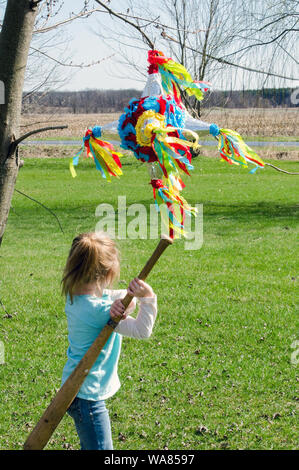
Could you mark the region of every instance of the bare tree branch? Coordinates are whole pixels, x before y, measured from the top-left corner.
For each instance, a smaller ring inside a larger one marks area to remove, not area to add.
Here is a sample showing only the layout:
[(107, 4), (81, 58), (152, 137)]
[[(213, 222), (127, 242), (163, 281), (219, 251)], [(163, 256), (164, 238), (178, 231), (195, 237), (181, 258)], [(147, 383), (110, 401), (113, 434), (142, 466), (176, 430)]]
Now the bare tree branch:
[(30, 46), (30, 49), (40, 54), (41, 54), (51, 60), (62, 66), (69, 67), (82, 68), (86, 68), (99, 64), (104, 61), (114, 56), (116, 54), (113, 54), (107, 57), (101, 59), (97, 61), (92, 62), (88, 64), (78, 64), (68, 63), (64, 63), (50, 56), (46, 53), (40, 50), (35, 48), (32, 46)]
[(287, 18), (294, 17), (299, 17), (299, 13), (297, 14), (288, 13), (288, 14), (283, 15), (277, 18), (269, 23), (268, 23), (257, 30), (259, 32), (260, 32), (276, 23), (281, 22), (283, 20)]
[(39, 28), (34, 30), (33, 33), (36, 34), (42, 33), (46, 33), (52, 30), (69, 23), (77, 19), (82, 18), (86, 18), (96, 12), (100, 12), (103, 11), (98, 8), (94, 8), (94, 9), (87, 11), (82, 11), (79, 13), (65, 20), (56, 23), (47, 27)]
[(145, 33), (139, 25), (134, 23), (130, 21), (126, 18), (118, 13), (115, 12), (110, 8), (102, 2), (99, 0), (95, 0), (96, 2), (104, 8), (113, 16), (120, 19), (134, 28), (140, 33), (144, 40), (148, 45), (151, 49), (155, 49), (155, 45)]
[[(249, 45), (232, 53), (225, 56), (226, 57), (237, 54), (255, 47), (264, 46), (274, 43), (283, 36), (285, 36), (287, 32), (299, 32), (299, 29), (297, 28), (287, 28), (289, 29), (284, 29), (280, 34), (268, 41), (260, 42), (252, 44)], [(296, 25), (298, 22), (297, 20)]]
[[(255, 69), (230, 62), (224, 59), (215, 57), (209, 54), (206, 54), (206, 56), (220, 63), (228, 65), (233, 67), (242, 69), (251, 72), (253, 72), (270, 76), (281, 78), (287, 80), (298, 81), (299, 79), (299, 78), (291, 77), (286, 76), (274, 73), (264, 71), (257, 69)], [(180, 43), (175, 39), (164, 32), (165, 33), (160, 33), (162, 37), (178, 44)], [(189, 46), (186, 46), (186, 48), (201, 55), (203, 54), (202, 52), (193, 48)]]
[(10, 144), (8, 153), (7, 158), (9, 158), (14, 152), (20, 143), (27, 138), (32, 135), (46, 131), (51, 130), (64, 129), (69, 127), (65, 125), (63, 126), (49, 126), (42, 128), (33, 130), (21, 136)]
[(125, 14), (125, 13), (118, 12), (119, 15), (124, 18), (128, 18), (147, 22), (148, 23), (140, 27), (146, 27), (150, 25), (151, 24), (153, 24), (163, 29), (168, 29), (180, 32), (185, 32), (189, 34), (197, 34), (200, 32), (204, 32), (207, 30), (205, 29), (201, 29), (191, 30), (183, 28), (177, 27), (173, 27), (165, 24), (158, 21), (159, 17), (159, 15), (156, 19), (152, 20), (142, 17), (134, 15)]
[(42, 203), (39, 201), (26, 194), (15, 188), (14, 190), (18, 193), (31, 200), (35, 202), (41, 206), (46, 210), (52, 214), (56, 219), (60, 228), (61, 232), (64, 233), (64, 231), (60, 222), (56, 214), (50, 209)]
[(274, 164), (266, 163), (265, 163), (266, 165), (271, 167), (277, 171), (287, 174), (292, 175), (299, 175), (299, 173), (297, 172), (289, 172), (273, 165)]

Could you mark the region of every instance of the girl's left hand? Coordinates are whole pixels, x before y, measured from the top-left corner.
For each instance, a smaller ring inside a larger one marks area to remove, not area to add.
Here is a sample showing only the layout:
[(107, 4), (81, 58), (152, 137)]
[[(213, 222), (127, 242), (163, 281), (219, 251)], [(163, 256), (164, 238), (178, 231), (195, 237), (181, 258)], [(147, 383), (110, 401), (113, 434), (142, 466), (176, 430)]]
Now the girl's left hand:
[(121, 303), (121, 299), (116, 299), (111, 306), (110, 311), (110, 317), (113, 319), (119, 319), (117, 318), (125, 319), (127, 315), (126, 316), (125, 308), (122, 302)]
[(133, 297), (141, 298), (148, 297), (154, 297), (155, 294), (154, 294), (153, 290), (150, 285), (143, 281), (138, 279), (139, 278), (134, 278), (130, 283), (127, 292)]

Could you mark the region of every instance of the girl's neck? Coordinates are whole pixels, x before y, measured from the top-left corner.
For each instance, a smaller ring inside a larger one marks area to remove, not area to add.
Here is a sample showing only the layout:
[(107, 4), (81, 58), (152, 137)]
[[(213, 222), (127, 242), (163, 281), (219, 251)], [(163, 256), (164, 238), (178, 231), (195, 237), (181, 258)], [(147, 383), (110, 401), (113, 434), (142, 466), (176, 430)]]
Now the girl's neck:
[(76, 292), (75, 290), (74, 295), (89, 295), (99, 297), (101, 297), (103, 293), (103, 291), (101, 290), (96, 282), (92, 283), (89, 283), (83, 284), (77, 287)]

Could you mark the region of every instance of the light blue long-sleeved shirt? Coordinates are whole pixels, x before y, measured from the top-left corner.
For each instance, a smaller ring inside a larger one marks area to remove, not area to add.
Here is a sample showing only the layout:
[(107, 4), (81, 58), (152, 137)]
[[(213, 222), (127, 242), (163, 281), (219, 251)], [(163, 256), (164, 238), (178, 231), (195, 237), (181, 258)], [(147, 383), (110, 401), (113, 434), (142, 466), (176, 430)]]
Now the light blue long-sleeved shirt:
[[(140, 299), (140, 305), (137, 318), (129, 317), (121, 321), (108, 340), (86, 378), (77, 395), (81, 398), (94, 401), (107, 399), (116, 393), (120, 387), (120, 383), (118, 375), (118, 363), (121, 349), (122, 335), (138, 338), (145, 338), (150, 337), (157, 313), (157, 300), (155, 295), (154, 297)], [(63, 370), (62, 379), (62, 385), (75, 368), (105, 325), (110, 318), (110, 308), (114, 300), (125, 296), (126, 290), (113, 291), (105, 290), (101, 298), (89, 295), (82, 295), (74, 296), (72, 304), (68, 296), (66, 303), (65, 310), (67, 317), (69, 346), (67, 352), (67, 361)], [(135, 309), (136, 302), (129, 308), (129, 313)]]

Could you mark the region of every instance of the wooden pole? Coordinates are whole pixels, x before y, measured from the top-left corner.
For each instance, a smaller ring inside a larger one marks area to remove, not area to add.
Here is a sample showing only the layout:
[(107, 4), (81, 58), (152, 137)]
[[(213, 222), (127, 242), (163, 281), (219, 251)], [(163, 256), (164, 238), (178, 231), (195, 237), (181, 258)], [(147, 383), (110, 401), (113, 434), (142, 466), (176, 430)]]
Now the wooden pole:
[[(81, 386), (93, 365), (110, 336), (120, 320), (109, 320), (105, 326), (71, 374), (57, 393), (28, 437), (23, 446), (24, 450), (41, 450), (44, 448), (72, 402), (76, 396)], [(139, 280), (145, 280), (152, 269), (166, 248), (173, 243), (172, 239), (166, 236), (162, 236), (155, 250), (138, 276)], [(123, 305), (127, 308), (133, 297), (128, 294), (122, 300)]]

